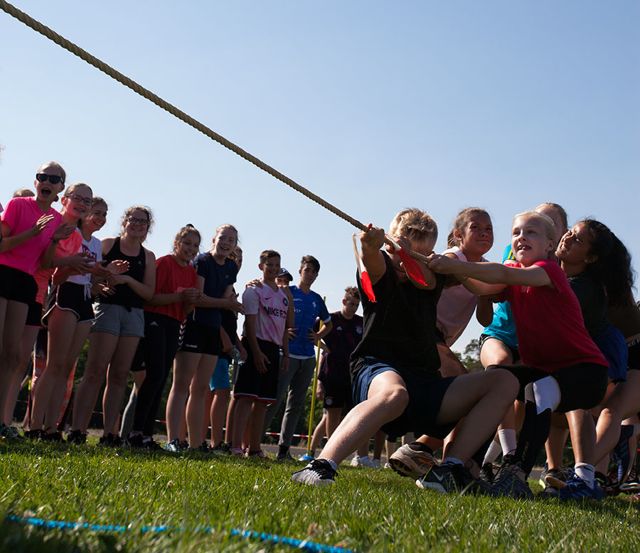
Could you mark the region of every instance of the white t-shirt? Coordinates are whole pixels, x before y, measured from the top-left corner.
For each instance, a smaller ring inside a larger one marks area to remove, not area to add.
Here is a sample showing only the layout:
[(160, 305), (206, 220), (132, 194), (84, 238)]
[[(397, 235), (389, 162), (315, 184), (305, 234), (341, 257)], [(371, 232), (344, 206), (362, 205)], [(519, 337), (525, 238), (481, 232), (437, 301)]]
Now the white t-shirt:
[(285, 293), (281, 289), (274, 290), (266, 284), (261, 287), (250, 287), (245, 290), (242, 297), (242, 301), (245, 311), (245, 315), (257, 315), (256, 328), (256, 338), (274, 343), (281, 346), (287, 319), (289, 301)]
[[(88, 259), (98, 263), (102, 261), (102, 245), (100, 240), (93, 236), (88, 240), (82, 239), (81, 254), (86, 255)], [(66, 281), (87, 286), (91, 283), (91, 274), (87, 273), (88, 274), (74, 275), (70, 276)]]

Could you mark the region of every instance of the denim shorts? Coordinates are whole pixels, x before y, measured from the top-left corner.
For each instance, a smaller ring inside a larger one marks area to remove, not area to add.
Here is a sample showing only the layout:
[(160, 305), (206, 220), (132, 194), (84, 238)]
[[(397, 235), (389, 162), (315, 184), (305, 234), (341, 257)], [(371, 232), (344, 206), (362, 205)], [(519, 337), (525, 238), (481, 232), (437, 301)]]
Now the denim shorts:
[(120, 337), (144, 337), (144, 313), (142, 308), (128, 308), (123, 306), (112, 304), (97, 303), (95, 306), (95, 318), (90, 332), (101, 332), (111, 334)]

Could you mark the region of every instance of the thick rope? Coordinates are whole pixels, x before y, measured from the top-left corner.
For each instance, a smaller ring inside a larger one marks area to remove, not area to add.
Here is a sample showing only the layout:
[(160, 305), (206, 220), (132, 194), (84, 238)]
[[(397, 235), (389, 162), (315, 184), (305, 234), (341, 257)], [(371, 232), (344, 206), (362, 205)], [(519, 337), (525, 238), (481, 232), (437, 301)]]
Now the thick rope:
[(102, 61), (4, 0), (0, 0), (0, 9), (70, 52), (171, 114), (182, 121), (256, 166), (339, 217), (360, 230), (365, 230), (366, 226), (288, 177), (230, 141), (195, 119)]

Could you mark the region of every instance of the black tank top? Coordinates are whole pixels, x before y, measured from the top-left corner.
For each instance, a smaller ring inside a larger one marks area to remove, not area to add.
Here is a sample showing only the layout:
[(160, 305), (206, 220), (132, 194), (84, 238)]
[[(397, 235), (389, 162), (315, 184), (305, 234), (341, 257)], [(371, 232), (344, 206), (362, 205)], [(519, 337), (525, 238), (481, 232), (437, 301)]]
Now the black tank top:
[[(146, 252), (144, 247), (140, 246), (140, 253), (136, 256), (129, 256), (122, 253), (120, 247), (120, 237), (117, 237), (111, 249), (104, 255), (103, 260), (108, 263), (115, 260), (125, 260), (129, 262), (129, 270), (122, 274), (127, 275), (140, 282), (144, 281), (145, 268), (146, 264)], [(120, 305), (128, 309), (135, 308), (142, 308), (144, 304), (144, 300), (138, 295), (126, 284), (115, 285), (115, 294), (108, 296), (100, 296), (98, 300), (102, 303)]]

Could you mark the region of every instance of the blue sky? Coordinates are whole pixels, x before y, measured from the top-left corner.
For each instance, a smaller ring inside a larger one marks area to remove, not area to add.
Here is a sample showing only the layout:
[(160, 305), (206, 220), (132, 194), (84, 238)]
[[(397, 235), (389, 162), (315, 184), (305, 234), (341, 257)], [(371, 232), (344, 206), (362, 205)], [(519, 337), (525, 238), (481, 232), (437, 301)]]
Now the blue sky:
[[(640, 174), (640, 3), (630, 0), (609, 3), (585, 1), (328, 2), (290, 1), (270, 2), (54, 2), (17, 0), (14, 4), (358, 219), (385, 227), (397, 209), (413, 205), (429, 211), (439, 224), (441, 249), (456, 212), (473, 204), (491, 211), (497, 243), (488, 256), (496, 261), (508, 239), (512, 215), (548, 200), (565, 205), (571, 221), (592, 215), (609, 225), (640, 260), (638, 203)], [(114, 235), (123, 209), (139, 202), (153, 207), (157, 222), (147, 244), (159, 256), (169, 251), (173, 235), (184, 223), (193, 223), (203, 232), (205, 248), (218, 224), (232, 221), (239, 229), (246, 260), (239, 281), (255, 277), (258, 253), (267, 247), (281, 251), (284, 266), (295, 272), (301, 255), (313, 253), (323, 265), (315, 289), (327, 297), (329, 309), (338, 309), (342, 289), (353, 282), (354, 265), (350, 243), (351, 227), (29, 29), (0, 12), (0, 186), (0, 200), (5, 202), (16, 188), (31, 186), (35, 170), (42, 161), (56, 158), (68, 170), (69, 182), (85, 181), (110, 203), (110, 219), (101, 236)], [(461, 349), (480, 329), (473, 324), (453, 349)]]

